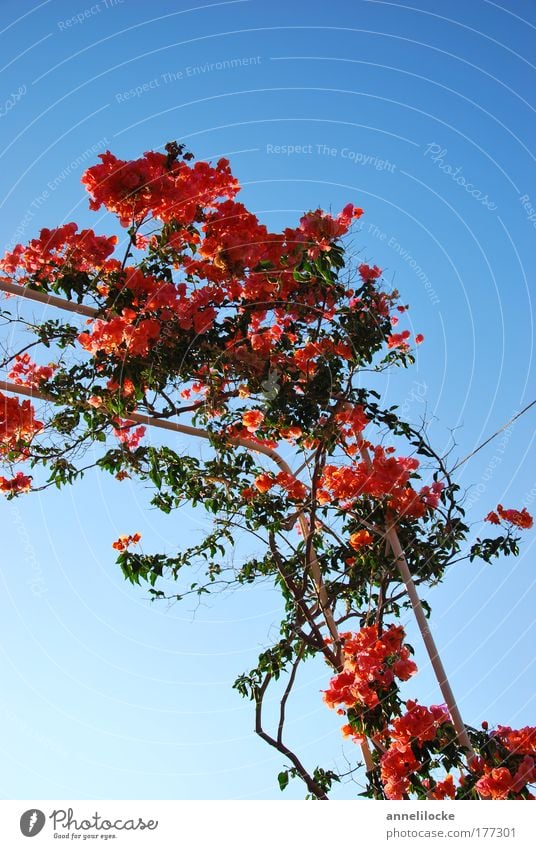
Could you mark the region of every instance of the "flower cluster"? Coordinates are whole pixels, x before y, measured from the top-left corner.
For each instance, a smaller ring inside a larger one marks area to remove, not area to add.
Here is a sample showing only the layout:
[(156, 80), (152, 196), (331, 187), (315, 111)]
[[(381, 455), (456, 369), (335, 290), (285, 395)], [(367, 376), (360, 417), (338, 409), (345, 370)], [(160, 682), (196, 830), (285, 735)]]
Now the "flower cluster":
[[(361, 744), (369, 734), (374, 741), (381, 744), (379, 771), (385, 797), (392, 800), (406, 799), (416, 789), (427, 798), (440, 799), (473, 797), (475, 792), (482, 798), (502, 799), (513, 798), (531, 798), (526, 786), (536, 781), (536, 728), (526, 727), (518, 730), (500, 726), (481, 742), (482, 755), (473, 758), (469, 766), (469, 773), (460, 772), (457, 786), (449, 770), (453, 763), (445, 753), (456, 736), (446, 705), (421, 706), (414, 699), (406, 702), (405, 711), (395, 716), (384, 715), (379, 727), (374, 712), (381, 708), (383, 713), (392, 706), (388, 691), (395, 683), (395, 677), (404, 682), (418, 670), (409, 656), (409, 649), (403, 645), (404, 631), (400, 626), (390, 626), (380, 637), (376, 627), (363, 627), (359, 634), (343, 634), (343, 670), (331, 679), (329, 689), (324, 692), (324, 702), (340, 714), (347, 713), (350, 722), (341, 728), (343, 735)], [(430, 770), (440, 765), (448, 769), (443, 780), (437, 780)]]
[(108, 211), (115, 212), (123, 226), (129, 226), (150, 216), (165, 222), (176, 219), (185, 227), (195, 221), (201, 208), (214, 206), (218, 198), (232, 198), (239, 189), (238, 181), (231, 175), (228, 159), (221, 158), (215, 167), (203, 162), (198, 162), (191, 167), (186, 161), (170, 161), (170, 157), (156, 152), (146, 152), (141, 158), (131, 161), (120, 160), (109, 151), (99, 156), (101, 163), (88, 169), (81, 179), (91, 197), (90, 207), (97, 211), (103, 204)]
[(425, 789), (426, 789), (428, 798), (437, 800), (450, 799), (456, 798), (457, 789), (455, 785), (453, 775), (449, 773), (443, 780), (432, 782), (429, 778), (423, 779), (422, 784)]
[(0, 392), (0, 455), (7, 455), (14, 452), (14, 456), (9, 457), (14, 461), (24, 459), (28, 454), (28, 448), (34, 436), (42, 431), (43, 423), (35, 419), (35, 412), (30, 400), (19, 401), (16, 397), (7, 396)]
[(410, 330), (406, 330), (400, 333), (390, 334), (387, 341), (388, 343), (388, 349), (397, 348), (404, 351), (409, 351), (409, 345), (407, 341), (410, 336)]
[(121, 552), (126, 550), (130, 545), (137, 544), (141, 539), (141, 535), (138, 531), (132, 535), (121, 535), (117, 540), (112, 543), (112, 547), (117, 550)]
[(342, 507), (352, 506), (357, 499), (364, 495), (380, 498), (385, 498), (387, 506), (402, 516), (421, 518), (429, 510), (437, 507), (444, 485), (440, 482), (435, 482), (430, 486), (425, 486), (418, 492), (409, 485), (410, 475), (419, 467), (419, 462), (414, 458), (392, 456), (394, 448), (373, 447), (367, 444), (367, 448), (372, 448), (373, 454), (370, 465), (363, 460), (350, 466), (326, 465), (320, 483), (318, 497), (320, 504), (327, 504), (333, 501), (340, 501)]
[(24, 475), (23, 473), (19, 471), (11, 479), (7, 479), (1, 475), (0, 480), (0, 492), (1, 492), (7, 495), (17, 494), (27, 492), (31, 490), (32, 477)]
[[(445, 753), (456, 736), (446, 705), (421, 706), (414, 700), (407, 700), (403, 713), (395, 704), (394, 717), (388, 713), (394, 706), (389, 689), (398, 689), (395, 680), (406, 681), (418, 670), (404, 641), (403, 627), (391, 625), (380, 634), (375, 626), (364, 627), (357, 634), (347, 633), (342, 635), (343, 670), (333, 677), (323, 696), (325, 703), (340, 714), (348, 714), (349, 722), (342, 727), (343, 735), (361, 744), (368, 734), (381, 745), (379, 772), (385, 797), (393, 801), (406, 798), (416, 788), (429, 799), (466, 798), (468, 775), (461, 772), (457, 786), (449, 770), (453, 763)], [(477, 792), (481, 798), (529, 798), (527, 785), (536, 780), (536, 728), (528, 727), (517, 730), (500, 725), (481, 745), (483, 756), (472, 758), (469, 775), (473, 774), (468, 793)], [(430, 771), (434, 764), (446, 767), (447, 773), (442, 780), (437, 780)], [(381, 708), (382, 716), (378, 724), (378, 712)]]
[(488, 799), (503, 799), (516, 798), (526, 785), (536, 782), (536, 770), (534, 758), (526, 756), (514, 774), (506, 767), (493, 767), (485, 766), (482, 777), (476, 782), (475, 786), (481, 797)]
[(42, 229), (38, 238), (31, 240), (27, 246), (17, 245), (0, 260), (0, 269), (10, 274), (17, 275), (17, 284), (35, 283), (53, 283), (61, 277), (74, 272), (94, 274), (101, 271), (110, 271), (120, 266), (118, 260), (109, 260), (117, 242), (117, 237), (96, 236), (93, 230), (87, 229), (78, 232), (78, 224), (70, 223), (54, 229)]
[(536, 729), (528, 727), (517, 731), (499, 726), (498, 730), (490, 735), (489, 741), (499, 741), (504, 749), (491, 746), (485, 742), (481, 747), (482, 754), (476, 756), (471, 760), (468, 773), (461, 771), (456, 787), (453, 776), (449, 773), (440, 781), (429, 777), (430, 767), (445, 759), (445, 750), (455, 735), (446, 706), (432, 706), (428, 709), (408, 699), (406, 713), (392, 721), (387, 732), (391, 742), (387, 750), (380, 758), (380, 772), (386, 798), (395, 800), (405, 798), (414, 788), (422, 786), (426, 792), (426, 797), (436, 799), (474, 797), (475, 792), (483, 799), (501, 799), (532, 798), (526, 786), (536, 781), (536, 768), (535, 749)]
[(498, 726), (497, 730), (491, 735), (500, 741), (501, 744), (513, 754), (524, 755), (531, 755), (536, 756), (536, 728), (528, 726), (515, 730), (507, 726)]
[(485, 517), (485, 521), (498, 525), (503, 521), (522, 529), (530, 529), (533, 525), (533, 519), (525, 507), (520, 511), (513, 509), (504, 509), (500, 503), (496, 512), (492, 511)]
[(352, 534), (349, 539), (349, 544), (354, 550), (359, 551), (360, 549), (369, 547), (373, 543), (373, 538), (369, 531), (365, 530), (361, 530)]
[(130, 420), (124, 420), (115, 418), (114, 423), (113, 433), (125, 447), (132, 451), (138, 447), (141, 440), (145, 434), (146, 428), (142, 425), (132, 429), (135, 422)]
[(38, 388), (41, 383), (50, 379), (57, 368), (56, 364), (50, 363), (46, 366), (39, 366), (32, 360), (27, 352), (16, 356), (13, 365), (8, 373), (8, 379), (17, 384), (34, 388)]
[[(450, 725), (450, 716), (445, 705), (427, 707), (419, 705), (414, 701), (408, 700), (406, 704), (406, 712), (401, 716), (396, 718), (389, 727), (390, 746), (380, 759), (380, 771), (385, 793), (388, 799), (403, 799), (410, 787), (411, 777), (421, 769), (427, 756), (423, 746), (436, 740), (439, 729), (446, 724)], [(450, 780), (447, 786), (451, 788)]]
[(354, 456), (358, 452), (361, 439), (361, 434), (370, 422), (361, 405), (354, 405), (346, 403), (336, 413), (334, 417), (339, 429), (338, 434), (340, 440), (344, 445), (346, 451), (350, 456)]
[(133, 310), (124, 309), (122, 314), (106, 321), (98, 319), (92, 322), (92, 331), (79, 334), (78, 340), (83, 348), (93, 354), (103, 351), (109, 353), (124, 353), (128, 351), (132, 356), (145, 356), (152, 345), (160, 335), (161, 325), (159, 321), (153, 318), (137, 320), (137, 315)]
[(342, 650), (344, 659), (342, 671), (332, 678), (328, 689), (324, 693), (324, 702), (331, 708), (341, 705), (361, 712), (377, 707), (386, 692), (397, 678), (402, 681), (408, 680), (418, 670), (415, 664), (410, 658), (410, 649), (402, 643), (405, 635), (402, 626), (391, 625), (380, 634), (376, 626), (363, 627), (357, 634), (347, 633), (340, 636), (344, 640)]
[(487, 799), (496, 799), (519, 798), (523, 790), (522, 798), (527, 798), (525, 786), (536, 782), (536, 728), (528, 726), (517, 730), (506, 726), (499, 726), (490, 735), (490, 740), (494, 745), (489, 745), (486, 758), (478, 758), (473, 766), (473, 771), (480, 776), (476, 782), (475, 786), (481, 797)]
[(244, 413), (242, 419), (242, 423), (246, 429), (249, 433), (254, 433), (258, 430), (264, 419), (264, 415), (261, 411), (257, 410), (251, 410)]
[(307, 242), (312, 243), (308, 250), (309, 257), (316, 258), (323, 251), (330, 251), (333, 242), (347, 232), (353, 220), (362, 216), (363, 210), (348, 204), (336, 218), (318, 209), (303, 216), (300, 220), (299, 230)]
[(254, 482), (254, 486), (259, 493), (263, 494), (271, 490), (273, 487), (278, 486), (283, 489), (291, 500), (296, 501), (302, 501), (306, 498), (308, 490), (306, 486), (293, 475), (287, 472), (282, 471), (276, 474), (263, 473), (257, 476)]

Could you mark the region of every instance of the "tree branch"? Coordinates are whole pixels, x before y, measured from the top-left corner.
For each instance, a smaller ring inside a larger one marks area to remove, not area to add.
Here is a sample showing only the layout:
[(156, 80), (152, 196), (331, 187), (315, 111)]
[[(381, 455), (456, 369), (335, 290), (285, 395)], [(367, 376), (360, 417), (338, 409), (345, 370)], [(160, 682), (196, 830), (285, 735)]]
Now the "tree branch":
[(305, 768), (295, 753), (290, 750), (283, 742), (271, 736), (263, 729), (262, 720), (262, 711), (264, 694), (272, 678), (271, 674), (267, 674), (261, 686), (254, 689), (254, 695), (256, 708), (255, 715), (255, 733), (268, 744), (276, 749), (290, 760), (294, 767), (299, 777), (303, 780), (311, 794), (316, 798), (322, 800), (328, 800), (329, 798), (323, 789), (322, 789)]

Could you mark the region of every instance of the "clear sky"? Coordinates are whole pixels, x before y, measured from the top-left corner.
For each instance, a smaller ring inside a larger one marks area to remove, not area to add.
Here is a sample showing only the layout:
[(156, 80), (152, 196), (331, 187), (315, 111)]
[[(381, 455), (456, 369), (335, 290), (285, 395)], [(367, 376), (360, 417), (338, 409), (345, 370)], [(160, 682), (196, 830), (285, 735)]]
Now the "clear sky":
[[(90, 212), (79, 177), (105, 148), (126, 159), (175, 139), (185, 142), (200, 159), (227, 155), (243, 187), (243, 199), (272, 229), (294, 224), (302, 211), (319, 206), (337, 211), (350, 201), (366, 209), (352, 247), (364, 260), (379, 264), (410, 305), (412, 327), (426, 336), (413, 370), (394, 372), (382, 385), (383, 401), (398, 404), (412, 422), (427, 415), (437, 448), (461, 459), (535, 397), (533, 338), (536, 211), (534, 91), (536, 10), (531, 0), (415, 1), (349, 0), (235, 0), (231, 2), (83, 0), (6, 0), (2, 3), (0, 127), (0, 251), (36, 235), (39, 229), (75, 220), (102, 233), (114, 232), (113, 218)], [(253, 734), (252, 708), (230, 688), (235, 676), (251, 667), (279, 621), (276, 594), (248, 587), (230, 597), (215, 597), (201, 607), (149, 603), (146, 591), (124, 583), (110, 544), (120, 533), (142, 532), (145, 551), (172, 551), (196, 538), (207, 520), (189, 508), (169, 518), (148, 509), (144, 486), (92, 474), (76, 486), (0, 504), (3, 553), (0, 576), (0, 794), (1, 798), (102, 799), (279, 798), (276, 776), (284, 762)], [(433, 607), (432, 626), (467, 723), (534, 724), (534, 536), (533, 531), (524, 534), (523, 556), (486, 565), (462, 563), (427, 597)], [(484, 531), (481, 518), (498, 504), (536, 511), (534, 409), (458, 471), (475, 534)], [(299, 681), (287, 732), (308, 765), (343, 766), (358, 752), (341, 741), (338, 719), (320, 700), (330, 672), (318, 663)], [(407, 623), (421, 671), (406, 690), (426, 704), (442, 701), (412, 622)], [(336, 793), (351, 799), (360, 789), (346, 784)], [(303, 798), (303, 787), (296, 784), (285, 796)], [(36, 306), (28, 306), (24, 315), (43, 317)], [(185, 436), (172, 444), (187, 448)]]

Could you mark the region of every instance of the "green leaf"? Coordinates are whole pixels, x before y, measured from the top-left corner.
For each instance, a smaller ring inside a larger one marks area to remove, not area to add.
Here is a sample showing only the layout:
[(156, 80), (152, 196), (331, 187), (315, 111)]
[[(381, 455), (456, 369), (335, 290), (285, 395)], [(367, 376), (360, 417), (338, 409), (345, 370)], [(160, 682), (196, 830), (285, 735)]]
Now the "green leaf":
[(289, 774), (288, 770), (284, 770), (278, 774), (278, 781), (281, 792), (285, 790), (289, 783)]

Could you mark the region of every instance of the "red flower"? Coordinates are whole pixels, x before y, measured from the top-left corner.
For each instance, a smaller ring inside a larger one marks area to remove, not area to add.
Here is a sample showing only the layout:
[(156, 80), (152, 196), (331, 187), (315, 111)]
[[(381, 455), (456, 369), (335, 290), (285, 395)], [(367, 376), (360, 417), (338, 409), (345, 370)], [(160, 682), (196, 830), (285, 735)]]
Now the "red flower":
[(31, 488), (32, 477), (24, 475), (20, 470), (12, 479), (7, 479), (3, 477), (0, 477), (0, 491), (6, 494), (28, 492)]
[(501, 767), (489, 770), (487, 768), (482, 778), (477, 781), (475, 786), (479, 794), (485, 798), (498, 799), (507, 799), (514, 789), (514, 783), (513, 778), (509, 770), (505, 767)]
[(406, 748), (391, 748), (380, 758), (381, 770), (381, 777), (387, 798), (391, 800), (396, 800), (403, 799), (409, 788), (409, 777), (421, 767), (410, 747)]
[(493, 734), (508, 750), (514, 754), (525, 755), (532, 755), (536, 756), (536, 727), (527, 726), (518, 730), (513, 730), (511, 727), (499, 726)]
[(27, 352), (22, 355), (16, 355), (14, 364), (8, 374), (8, 379), (20, 385), (38, 388), (40, 383), (50, 379), (58, 365), (51, 363), (47, 366), (37, 366), (31, 359)]
[(438, 727), (449, 720), (448, 710), (442, 706), (433, 706), (429, 709), (409, 699), (406, 705), (407, 712), (393, 721), (391, 733), (394, 748), (404, 749), (414, 741), (421, 743), (435, 739)]
[(341, 429), (341, 435), (345, 437), (345, 441), (348, 448), (348, 439), (352, 439), (357, 440), (365, 428), (369, 424), (369, 420), (364, 411), (361, 405), (353, 405), (348, 403), (344, 405), (342, 409), (337, 412), (335, 416), (335, 420), (340, 423), (347, 426)]
[(399, 348), (404, 351), (409, 349), (407, 341), (410, 335), (410, 331), (406, 330), (401, 333), (392, 334), (388, 337), (387, 341), (389, 349), (395, 348)]
[(536, 760), (532, 757), (527, 755), (522, 760), (515, 774), (513, 787), (515, 792), (519, 793), (525, 786), (536, 782)]
[(504, 509), (500, 503), (497, 508), (497, 512), (492, 511), (485, 517), (484, 521), (487, 521), (493, 524), (499, 525), (501, 520), (505, 521), (522, 529), (530, 529), (533, 525), (533, 518), (528, 512), (526, 508), (524, 508), (520, 511), (512, 509)]
[(365, 735), (358, 732), (349, 724), (346, 724), (341, 727), (341, 732), (345, 738), (350, 738), (354, 742), (359, 744), (364, 742), (366, 738)]
[(372, 267), (364, 263), (359, 265), (358, 270), (361, 277), (365, 281), (374, 280), (379, 278), (382, 273), (382, 269), (375, 265)]
[(533, 518), (528, 512), (526, 508), (524, 508), (520, 511), (512, 509), (503, 509), (502, 505), (499, 504), (497, 508), (497, 512), (502, 519), (520, 528), (527, 529), (531, 528), (533, 525)]
[(438, 507), (441, 493), (444, 488), (444, 484), (436, 481), (432, 485), (431, 487), (426, 486), (421, 488), (419, 492), (419, 496), (426, 505), (432, 509), (436, 509)]
[(321, 251), (330, 251), (332, 242), (347, 232), (354, 218), (359, 218), (362, 213), (361, 209), (355, 208), (352, 204), (348, 204), (336, 218), (334, 218), (320, 209), (305, 214), (300, 220), (299, 232), (295, 235), (302, 234), (306, 241), (313, 243), (313, 247), (309, 248), (308, 253), (310, 257), (316, 258)]
[(183, 229), (193, 223), (200, 207), (214, 207), (217, 198), (232, 198), (239, 189), (238, 181), (231, 174), (228, 160), (220, 159), (215, 167), (201, 161), (192, 166), (177, 160), (170, 165), (166, 156), (156, 152), (146, 152), (142, 158), (131, 161), (121, 161), (108, 151), (100, 156), (101, 164), (89, 168), (81, 179), (91, 196), (90, 207), (96, 211), (102, 205), (118, 215), (122, 226), (130, 226), (133, 220), (138, 222), (150, 215), (165, 222), (175, 219), (181, 222)]
[(328, 688), (323, 694), (323, 700), (330, 708), (334, 708), (339, 704), (343, 704), (349, 707), (355, 706), (356, 698), (355, 694), (352, 688), (355, 681), (355, 675), (350, 671), (344, 671), (333, 677)]
[(395, 675), (400, 681), (406, 681), (417, 672), (417, 666), (413, 661), (409, 659), (409, 652), (407, 648), (401, 648), (401, 655), (399, 659), (395, 661), (392, 668)]
[(322, 488), (331, 493), (335, 499), (344, 499), (353, 500), (361, 495), (366, 494), (377, 498), (387, 495), (399, 496), (407, 501), (409, 495), (405, 491), (411, 472), (418, 468), (419, 462), (414, 458), (396, 457), (388, 456), (390, 449), (385, 449), (381, 446), (377, 446), (374, 450), (371, 468), (364, 462), (357, 463), (351, 466), (335, 466), (330, 464), (326, 465), (320, 483)]
[(400, 626), (388, 626), (380, 637), (376, 626), (363, 627), (357, 634), (348, 633), (339, 635), (344, 641), (342, 649), (344, 657), (344, 666), (343, 671), (331, 679), (329, 688), (324, 695), (325, 702), (331, 707), (341, 704), (358, 710), (376, 707), (380, 702), (380, 696), (390, 687), (396, 675), (400, 680), (407, 680), (418, 668), (409, 658), (409, 649), (402, 645), (405, 630)]
[(141, 535), (138, 531), (132, 535), (121, 535), (112, 545), (113, 548), (119, 551), (125, 551), (129, 546), (133, 544), (137, 544), (141, 539)]
[(126, 446), (131, 451), (135, 450), (138, 446), (146, 431), (146, 428), (142, 425), (132, 430), (132, 426), (136, 423), (130, 420), (116, 419), (115, 422), (116, 426), (113, 430), (114, 435), (118, 438), (120, 442)]
[(300, 501), (306, 498), (308, 492), (307, 488), (304, 484), (291, 474), (284, 472), (279, 472), (275, 479), (278, 485), (285, 489), (289, 497), (294, 500)]
[(96, 236), (93, 230), (87, 229), (78, 233), (78, 224), (69, 223), (55, 229), (43, 229), (37, 239), (33, 239), (26, 247), (18, 245), (0, 261), (0, 269), (18, 276), (18, 283), (33, 282), (55, 281), (63, 275), (74, 271), (93, 273), (102, 269), (111, 269), (120, 263), (108, 259), (115, 249), (117, 237)]
[(111, 392), (117, 392), (120, 397), (128, 398), (135, 393), (135, 387), (133, 382), (129, 378), (125, 378), (120, 383), (114, 379), (110, 379), (107, 383), (107, 389)]
[(160, 335), (162, 327), (161, 322), (153, 318), (149, 318), (138, 320), (138, 315), (132, 310), (124, 308), (121, 316), (117, 315), (107, 320), (98, 319), (93, 322), (89, 321), (93, 326), (91, 333), (85, 332), (79, 334), (78, 339), (83, 348), (93, 354), (103, 351), (112, 354), (128, 351), (132, 356), (146, 356), (151, 346)]
[(303, 433), (302, 429), (297, 426), (292, 426), (287, 428), (281, 428), (280, 432), (282, 437), (286, 440), (290, 441), (294, 445), (295, 441), (301, 437)]

